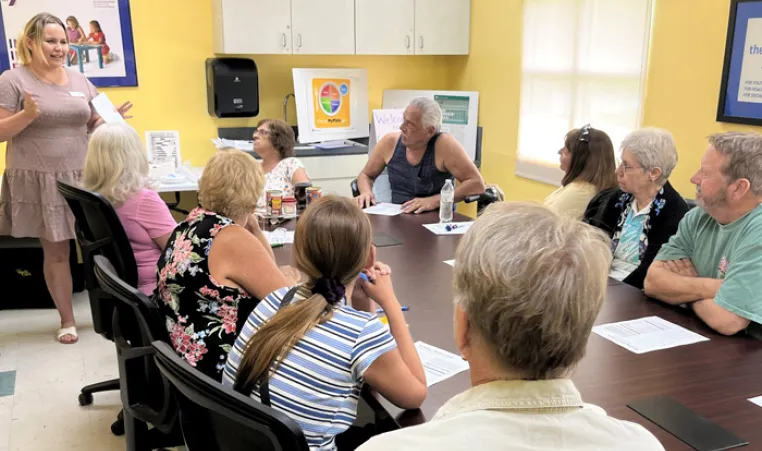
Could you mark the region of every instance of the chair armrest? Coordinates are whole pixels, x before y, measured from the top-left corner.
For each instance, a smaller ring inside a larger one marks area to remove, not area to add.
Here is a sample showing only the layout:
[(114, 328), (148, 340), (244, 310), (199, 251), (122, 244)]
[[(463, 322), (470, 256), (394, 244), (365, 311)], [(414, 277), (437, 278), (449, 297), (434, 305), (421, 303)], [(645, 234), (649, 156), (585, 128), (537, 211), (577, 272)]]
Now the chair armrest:
[(475, 202), (479, 200), (481, 196), (481, 194), (473, 194), (475, 195), (470, 195), (465, 197), (463, 201), (466, 203), (471, 203)]

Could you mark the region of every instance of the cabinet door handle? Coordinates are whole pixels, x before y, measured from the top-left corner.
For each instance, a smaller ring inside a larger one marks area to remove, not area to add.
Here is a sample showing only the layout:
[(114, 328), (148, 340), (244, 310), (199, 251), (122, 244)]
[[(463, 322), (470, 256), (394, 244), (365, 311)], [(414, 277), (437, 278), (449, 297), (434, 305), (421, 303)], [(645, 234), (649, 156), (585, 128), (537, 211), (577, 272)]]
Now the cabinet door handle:
[(300, 48), (302, 47), (302, 36), (303, 35), (299, 34), (297, 36), (297, 47)]
[(287, 44), (287, 38), (285, 33), (282, 33), (282, 47), (285, 48), (286, 48)]
[(405, 45), (407, 49), (410, 49), (411, 43), (410, 37), (409, 35), (405, 35)]
[(423, 36), (419, 36), (419, 48), (422, 49), (424, 48), (424, 40)]

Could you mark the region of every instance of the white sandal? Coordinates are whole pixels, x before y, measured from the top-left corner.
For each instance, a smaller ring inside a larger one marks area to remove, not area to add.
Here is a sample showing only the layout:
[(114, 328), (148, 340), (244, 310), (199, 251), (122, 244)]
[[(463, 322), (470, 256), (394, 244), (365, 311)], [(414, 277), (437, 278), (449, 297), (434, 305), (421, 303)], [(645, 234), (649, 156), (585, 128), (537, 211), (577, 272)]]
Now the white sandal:
[[(59, 329), (56, 336), (58, 342), (62, 344), (74, 344), (78, 342), (78, 337), (77, 330), (75, 326), (72, 326)], [(68, 335), (74, 337), (74, 341), (61, 341), (62, 338)]]

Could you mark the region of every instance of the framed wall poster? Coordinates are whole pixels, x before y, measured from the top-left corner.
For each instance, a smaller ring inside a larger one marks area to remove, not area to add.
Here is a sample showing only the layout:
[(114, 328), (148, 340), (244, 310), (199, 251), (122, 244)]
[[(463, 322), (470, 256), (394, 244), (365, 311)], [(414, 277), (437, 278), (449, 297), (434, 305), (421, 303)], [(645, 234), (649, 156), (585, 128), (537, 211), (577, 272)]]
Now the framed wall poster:
[[(29, 19), (41, 12), (46, 12), (56, 15), (64, 22), (71, 42), (67, 65), (85, 74), (96, 87), (127, 86), (137, 86), (137, 78), (132, 26), (128, 0), (0, 0), (0, 36), (5, 44), (0, 47), (0, 72), (16, 67), (20, 65), (16, 48), (16, 43)], [(103, 38), (106, 44), (97, 44)], [(79, 27), (71, 27), (78, 23)]]
[(717, 116), (717, 121), (756, 125), (762, 125), (762, 0), (731, 0), (730, 14), (726, 44), (726, 49)]

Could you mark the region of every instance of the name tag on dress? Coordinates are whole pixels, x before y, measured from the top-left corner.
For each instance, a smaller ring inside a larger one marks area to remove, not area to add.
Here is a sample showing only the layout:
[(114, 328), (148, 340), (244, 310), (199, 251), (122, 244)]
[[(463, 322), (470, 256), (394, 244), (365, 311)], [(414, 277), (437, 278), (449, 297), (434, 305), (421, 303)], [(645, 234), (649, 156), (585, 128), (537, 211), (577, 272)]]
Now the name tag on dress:
[(81, 92), (71, 91), (70, 94), (71, 96), (76, 97), (85, 98), (85, 94)]

